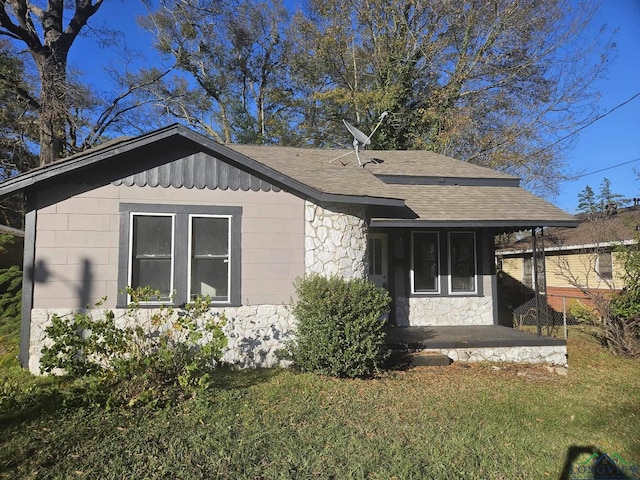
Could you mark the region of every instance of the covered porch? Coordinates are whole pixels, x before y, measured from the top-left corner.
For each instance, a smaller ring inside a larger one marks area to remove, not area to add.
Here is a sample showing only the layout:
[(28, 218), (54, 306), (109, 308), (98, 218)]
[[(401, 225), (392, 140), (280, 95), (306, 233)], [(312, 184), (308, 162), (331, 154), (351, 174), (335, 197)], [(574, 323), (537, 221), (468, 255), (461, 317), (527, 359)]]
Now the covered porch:
[(391, 350), (410, 352), (438, 353), (446, 355), (454, 362), (477, 362), (482, 361), (499, 362), (544, 363), (562, 366), (567, 366), (566, 340), (532, 334), (511, 328), (497, 325), (470, 325), (466, 326), (387, 326), (387, 344)]

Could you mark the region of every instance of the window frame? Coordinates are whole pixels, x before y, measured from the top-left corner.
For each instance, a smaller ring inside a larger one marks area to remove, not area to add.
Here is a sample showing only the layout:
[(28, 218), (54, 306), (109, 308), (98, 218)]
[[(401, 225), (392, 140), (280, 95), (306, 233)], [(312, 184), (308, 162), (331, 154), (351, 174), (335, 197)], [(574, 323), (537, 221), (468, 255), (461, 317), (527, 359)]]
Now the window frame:
[(526, 287), (532, 289), (534, 288), (534, 274), (533, 270), (534, 266), (533, 256), (525, 256), (522, 258), (523, 262), (523, 267), (522, 284)]
[[(467, 296), (472, 295), (474, 296), (478, 294), (478, 286), (479, 282), (478, 273), (477, 237), (477, 236), (475, 231), (449, 231), (448, 234), (447, 253), (448, 261), (448, 270), (447, 274), (448, 282), (448, 293), (452, 296)], [(453, 291), (453, 277), (451, 239), (452, 235), (460, 235), (458, 234), (468, 235), (472, 235), (473, 257), (473, 280), (474, 286), (473, 290), (457, 291)]]
[(211, 303), (220, 304), (229, 304), (231, 300), (232, 287), (231, 283), (232, 275), (232, 227), (232, 215), (198, 214), (188, 214), (188, 245), (187, 268), (187, 299), (191, 302), (192, 280), (192, 269), (194, 257), (192, 256), (193, 242), (193, 219), (198, 218), (214, 218), (218, 219), (223, 218), (228, 220), (227, 230), (228, 234), (228, 252), (226, 256), (228, 268), (227, 283), (227, 300), (216, 300)]
[[(441, 280), (442, 276), (441, 259), (442, 254), (441, 250), (440, 233), (439, 231), (429, 230), (416, 230), (411, 232), (411, 252), (410, 279), (411, 295), (425, 295), (434, 296), (441, 295), (442, 289)], [(416, 290), (415, 285), (415, 234), (433, 234), (436, 238), (437, 266), (436, 289), (432, 291), (422, 290)]]
[[(483, 261), (486, 254), (486, 237), (481, 230), (433, 229), (426, 229), (424, 230), (411, 230), (410, 235), (409, 259), (408, 263), (409, 273), (408, 287), (410, 297), (426, 297), (430, 296), (447, 297), (484, 297), (484, 288), (483, 284), (487, 270), (491, 266), (484, 266)], [(438, 278), (436, 291), (415, 291), (415, 252), (414, 248), (415, 242), (415, 235), (426, 233), (435, 234), (438, 242)], [(450, 235), (459, 233), (473, 234), (474, 274), (474, 291), (452, 291), (451, 258), (451, 246)]]
[(223, 302), (213, 301), (211, 306), (241, 306), (241, 250), (241, 223), (243, 210), (241, 206), (217, 206), (141, 203), (120, 203), (120, 220), (118, 262), (118, 285), (117, 307), (126, 309), (131, 300), (125, 291), (131, 280), (130, 271), (131, 267), (130, 252), (133, 233), (132, 214), (147, 214), (152, 216), (169, 215), (174, 216), (172, 233), (173, 253), (172, 290), (174, 294), (173, 300), (144, 302), (143, 306), (154, 307), (164, 304), (175, 306), (181, 306), (190, 301), (190, 218), (202, 216), (225, 217), (229, 218), (229, 285), (228, 300)]
[[(599, 280), (608, 281), (612, 281), (614, 276), (613, 273), (613, 257), (612, 252), (598, 252), (596, 258), (595, 266), (595, 270)], [(606, 276), (602, 274), (600, 263), (601, 265), (601, 260), (603, 256), (608, 256), (608, 273)]]
[[(144, 211), (133, 211), (129, 213), (129, 230), (128, 253), (127, 257), (128, 261), (127, 270), (127, 286), (132, 285), (133, 269), (133, 251), (134, 235), (132, 234), (134, 230), (134, 221), (135, 217), (171, 217), (171, 256), (169, 300), (163, 300), (140, 302), (141, 305), (150, 304), (166, 303), (170, 301), (171, 295), (175, 288), (175, 259), (176, 255), (175, 230), (175, 214), (171, 213), (152, 213)], [(127, 304), (131, 301), (130, 297), (127, 293)]]

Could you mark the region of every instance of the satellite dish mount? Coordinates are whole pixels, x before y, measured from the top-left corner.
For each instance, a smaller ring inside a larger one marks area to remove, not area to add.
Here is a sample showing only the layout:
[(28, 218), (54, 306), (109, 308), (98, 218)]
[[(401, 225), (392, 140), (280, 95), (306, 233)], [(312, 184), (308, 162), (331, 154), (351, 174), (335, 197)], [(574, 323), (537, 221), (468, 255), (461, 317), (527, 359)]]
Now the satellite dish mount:
[[(343, 119), (343, 122), (348, 131), (351, 133), (354, 139), (353, 141), (353, 145), (358, 163), (360, 167), (364, 167), (364, 166), (360, 158), (360, 147), (365, 147), (371, 143), (371, 138), (375, 132), (379, 127), (384, 119), (389, 113), (385, 111), (380, 115), (378, 123), (373, 130), (368, 136), (363, 132)], [(378, 162), (372, 159), (373, 164)], [(344, 156), (348, 154), (342, 155)]]

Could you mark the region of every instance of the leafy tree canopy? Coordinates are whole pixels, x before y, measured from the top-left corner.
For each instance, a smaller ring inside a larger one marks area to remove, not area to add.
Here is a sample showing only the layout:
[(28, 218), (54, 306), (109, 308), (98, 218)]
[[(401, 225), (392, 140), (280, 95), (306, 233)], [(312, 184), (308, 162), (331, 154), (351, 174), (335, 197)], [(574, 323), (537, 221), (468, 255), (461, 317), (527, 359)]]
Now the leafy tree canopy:
[(19, 71), (7, 72), (0, 65), (0, 81), (5, 93), (16, 96), (28, 106), (31, 115), (28, 120), (36, 125), (35, 134), (36, 142), (32, 142), (29, 149), (37, 153), (41, 165), (48, 164), (60, 158), (86, 149), (135, 124), (139, 128), (139, 117), (132, 118), (137, 109), (146, 106), (146, 102), (134, 98), (134, 94), (166, 73), (162, 71), (144, 78), (129, 71), (128, 65), (116, 67), (105, 65), (106, 74), (112, 77), (112, 92), (102, 94), (80, 79), (79, 73), (69, 63), (69, 54), (73, 45), (85, 34), (97, 37), (102, 45), (115, 48), (131, 62), (132, 53), (126, 49), (121, 36), (107, 24), (94, 23), (93, 18), (98, 15), (105, 0), (77, 0), (73, 2), (64, 0), (0, 0), (0, 37), (9, 40), (22, 54), (19, 63), (28, 77), (28, 84), (24, 85)]
[[(595, 92), (589, 86), (605, 69), (611, 44), (601, 44), (583, 34), (596, 9), (567, 0), (544, 0), (540, 2), (445, 0), (418, 2), (410, 0), (311, 0), (290, 13), (279, 0), (221, 2), (214, 0), (160, 0), (158, 7), (141, 23), (157, 37), (156, 47), (175, 62), (178, 75), (147, 91), (169, 114), (182, 119), (223, 141), (323, 146), (349, 145), (341, 119), (348, 119), (365, 131), (371, 130), (384, 110), (391, 114), (372, 140), (378, 149), (427, 149), (521, 176), (530, 189), (544, 191), (549, 188), (549, 179), (559, 178), (562, 167), (561, 147), (544, 148), (568, 130), (589, 120)], [(589, 64), (592, 52), (602, 52), (600, 63)]]

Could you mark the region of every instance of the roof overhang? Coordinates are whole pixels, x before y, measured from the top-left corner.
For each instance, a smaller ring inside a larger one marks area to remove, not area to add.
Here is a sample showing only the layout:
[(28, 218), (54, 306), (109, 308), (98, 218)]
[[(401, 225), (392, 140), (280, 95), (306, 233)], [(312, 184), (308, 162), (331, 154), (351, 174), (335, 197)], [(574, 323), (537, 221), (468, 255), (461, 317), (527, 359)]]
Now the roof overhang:
[(519, 220), (476, 220), (472, 219), (452, 220), (402, 219), (380, 219), (376, 218), (371, 220), (370, 224), (372, 227), (387, 228), (401, 228), (405, 227), (418, 228), (489, 228), (510, 230), (515, 231), (541, 227), (575, 227), (580, 223), (576, 221), (542, 220), (529, 220), (525, 221)]
[[(544, 246), (544, 252), (555, 252), (589, 250), (596, 250), (602, 248), (608, 249), (609, 248), (614, 248), (620, 246), (627, 246), (634, 245), (638, 242), (633, 239), (626, 239), (628, 240), (616, 241), (612, 241), (586, 244), (566, 245), (562, 245)], [(533, 249), (530, 247), (522, 249), (505, 249), (496, 251), (496, 254), (503, 255), (518, 255), (532, 253)]]

